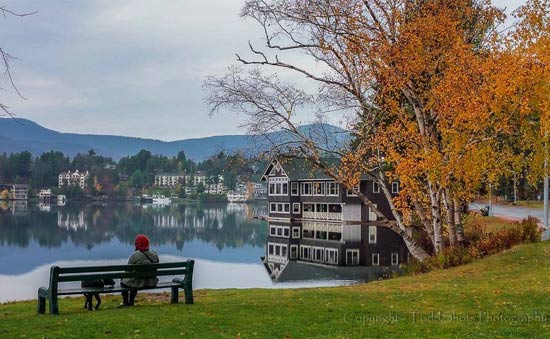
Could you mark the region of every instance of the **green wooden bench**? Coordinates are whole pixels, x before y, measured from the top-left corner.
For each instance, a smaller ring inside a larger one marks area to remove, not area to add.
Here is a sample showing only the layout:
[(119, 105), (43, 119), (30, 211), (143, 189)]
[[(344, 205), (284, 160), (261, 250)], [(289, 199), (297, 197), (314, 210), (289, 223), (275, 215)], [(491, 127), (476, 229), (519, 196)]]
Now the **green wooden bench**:
[(71, 267), (64, 267), (52, 266), (50, 271), (49, 288), (41, 287), (38, 291), (38, 302), (37, 313), (45, 313), (46, 305), (48, 299), (50, 314), (59, 314), (58, 303), (58, 296), (65, 295), (74, 295), (88, 293), (118, 293), (132, 290), (117, 284), (115, 286), (76, 288), (60, 288), (60, 283), (67, 282), (87, 281), (91, 280), (102, 279), (139, 278), (155, 276), (184, 276), (181, 278), (175, 278), (170, 282), (160, 282), (154, 287), (137, 288), (137, 290), (166, 289), (171, 288), (171, 303), (178, 303), (178, 295), (179, 289), (183, 289), (185, 293), (185, 304), (193, 304), (193, 299), (192, 282), (194, 266), (194, 260), (188, 260), (184, 262), (176, 262), (153, 264), (125, 265), (97, 266)]

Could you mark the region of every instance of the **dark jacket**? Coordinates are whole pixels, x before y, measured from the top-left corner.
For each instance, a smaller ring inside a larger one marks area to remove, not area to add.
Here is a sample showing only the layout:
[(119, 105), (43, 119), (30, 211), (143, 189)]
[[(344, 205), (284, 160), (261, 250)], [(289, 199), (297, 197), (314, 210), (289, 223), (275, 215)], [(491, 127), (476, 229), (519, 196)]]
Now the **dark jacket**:
[[(148, 250), (143, 252), (139, 251), (135, 251), (130, 257), (127, 264), (142, 264), (159, 263), (159, 257), (155, 251)], [(154, 287), (157, 283), (157, 279), (156, 275), (151, 277), (143, 278), (126, 278), (122, 279), (122, 283), (128, 286), (137, 288), (144, 287)]]

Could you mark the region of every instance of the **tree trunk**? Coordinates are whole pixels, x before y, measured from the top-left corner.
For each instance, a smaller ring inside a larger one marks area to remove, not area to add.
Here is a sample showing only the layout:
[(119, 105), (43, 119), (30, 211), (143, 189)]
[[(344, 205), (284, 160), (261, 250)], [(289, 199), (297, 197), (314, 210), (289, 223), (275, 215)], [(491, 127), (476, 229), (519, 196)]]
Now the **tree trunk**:
[(424, 227), (424, 228), (428, 235), (429, 239), (432, 243), (433, 245), (434, 241), (434, 235), (433, 228), (431, 222), (426, 213), (426, 212), (420, 203), (416, 200), (415, 201), (414, 199), (413, 204), (418, 215)]
[(455, 198), (453, 201), (455, 217), (455, 225), (457, 233), (457, 240), (460, 244), (464, 241), (464, 237), (462, 221), (462, 211), (461, 204), (459, 199)]
[(447, 223), (448, 227), (449, 239), (449, 243), (451, 247), (455, 246), (457, 242), (457, 235), (455, 215), (454, 204), (451, 197), (451, 192), (446, 188), (444, 195), (444, 205), (446, 209)]
[(428, 182), (430, 199), (431, 201), (431, 205), (432, 225), (434, 233), (434, 241), (433, 243), (435, 252), (438, 253), (444, 248), (444, 241), (442, 232), (441, 209), (441, 194), (439, 190), (435, 188), (433, 184), (429, 180)]

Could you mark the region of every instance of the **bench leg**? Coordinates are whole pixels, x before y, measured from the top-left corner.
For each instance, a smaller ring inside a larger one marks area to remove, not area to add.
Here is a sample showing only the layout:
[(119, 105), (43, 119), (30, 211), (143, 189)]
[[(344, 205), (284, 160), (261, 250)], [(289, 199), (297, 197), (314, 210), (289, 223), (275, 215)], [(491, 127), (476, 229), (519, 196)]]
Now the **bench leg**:
[(58, 306), (58, 302), (57, 297), (51, 297), (49, 300), (49, 306), (50, 314), (57, 315), (59, 314)]
[(192, 288), (188, 287), (186, 287), (185, 289), (184, 287), (185, 297), (185, 303), (188, 304), (194, 304), (193, 293)]
[(45, 313), (46, 307), (46, 298), (42, 296), (39, 293), (38, 298), (37, 313), (41, 314)]
[(178, 303), (178, 299), (179, 289), (178, 287), (171, 287), (171, 302), (172, 304), (176, 304)]

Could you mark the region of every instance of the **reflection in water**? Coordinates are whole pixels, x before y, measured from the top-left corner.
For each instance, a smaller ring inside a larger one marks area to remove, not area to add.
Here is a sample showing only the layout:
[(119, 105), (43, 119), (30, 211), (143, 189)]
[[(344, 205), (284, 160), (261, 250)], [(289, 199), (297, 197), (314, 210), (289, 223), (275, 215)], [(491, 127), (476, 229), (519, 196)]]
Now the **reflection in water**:
[[(253, 217), (267, 214), (266, 204), (222, 204), (157, 206), (121, 203), (105, 204), (32, 205), (0, 202), (0, 286), (6, 287), (0, 293), (0, 301), (35, 298), (38, 287), (47, 284), (49, 269), (53, 264), (69, 266), (99, 265), (110, 263), (124, 263), (134, 248), (135, 234), (145, 233), (164, 261), (189, 258), (197, 260), (195, 279), (195, 288), (296, 287), (325, 286), (352, 283), (374, 279), (383, 274), (386, 266), (406, 261), (407, 253), (401, 238), (386, 228), (363, 225), (345, 225), (333, 223), (305, 222), (297, 224), (268, 223)], [(258, 258), (264, 256), (262, 264)]]
[(181, 251), (185, 242), (197, 239), (213, 244), (219, 249), (227, 247), (240, 247), (244, 245), (263, 246), (264, 237), (257, 238), (256, 234), (265, 232), (265, 227), (257, 227), (265, 223), (251, 218), (255, 214), (265, 213), (260, 206), (240, 204), (240, 206), (223, 205), (194, 206), (176, 205), (159, 207), (124, 204), (111, 204), (68, 205), (63, 207), (39, 205), (31, 208), (17, 204), (5, 204), (0, 221), (0, 246), (11, 246), (26, 247), (32, 239), (43, 247), (50, 248), (60, 247), (67, 243), (85, 247), (89, 250), (100, 244), (110, 242), (115, 239), (125, 244), (132, 245), (136, 234), (143, 233), (149, 235), (154, 246), (173, 244)]
[(304, 221), (300, 223), (269, 222), (269, 233), (266, 243), (266, 253), (262, 260), (271, 278), (275, 281), (292, 281), (330, 279), (341, 279), (355, 281), (366, 281), (378, 278), (386, 272), (396, 269), (408, 259), (408, 252), (402, 237), (386, 227), (371, 225)]

